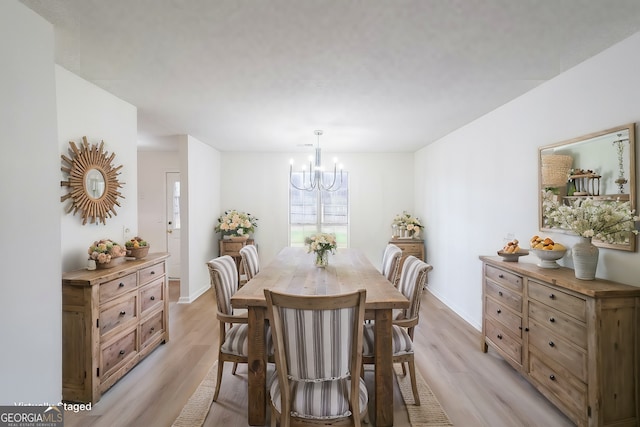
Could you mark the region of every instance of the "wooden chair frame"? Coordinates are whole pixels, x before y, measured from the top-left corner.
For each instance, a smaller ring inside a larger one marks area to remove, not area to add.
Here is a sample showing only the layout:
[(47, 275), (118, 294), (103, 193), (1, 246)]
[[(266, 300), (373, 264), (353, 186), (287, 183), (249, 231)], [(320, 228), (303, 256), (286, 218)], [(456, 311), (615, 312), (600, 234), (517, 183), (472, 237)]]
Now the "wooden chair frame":
[(267, 310), (272, 332), (275, 350), (275, 358), (277, 373), (277, 379), (281, 385), (289, 383), (281, 317), (278, 308), (282, 307), (307, 310), (327, 310), (356, 307), (357, 313), (353, 327), (352, 351), (350, 359), (350, 365), (352, 377), (350, 393), (350, 405), (351, 416), (332, 420), (312, 420), (291, 416), (291, 396), (289, 387), (280, 387), (282, 413), (278, 412), (269, 398), (271, 409), (271, 426), (275, 427), (279, 421), (281, 427), (298, 426), (345, 425), (361, 426), (362, 419), (366, 419), (368, 408), (359, 408), (359, 377), (352, 374), (359, 373), (362, 367), (362, 343), (366, 293), (363, 288), (354, 293), (316, 296), (283, 294), (265, 289), (264, 292), (267, 303)]

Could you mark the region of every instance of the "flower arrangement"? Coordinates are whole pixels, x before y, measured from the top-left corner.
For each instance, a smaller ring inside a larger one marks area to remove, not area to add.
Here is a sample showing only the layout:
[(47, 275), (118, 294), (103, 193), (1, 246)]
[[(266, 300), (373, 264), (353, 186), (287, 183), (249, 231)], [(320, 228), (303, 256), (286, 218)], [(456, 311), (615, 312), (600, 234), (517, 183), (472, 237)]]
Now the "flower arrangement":
[(109, 263), (114, 258), (126, 256), (126, 249), (122, 246), (108, 239), (103, 239), (93, 243), (88, 249), (89, 259), (96, 260), (97, 263), (102, 264)]
[(629, 233), (638, 234), (634, 223), (639, 220), (631, 206), (629, 201), (623, 202), (599, 201), (589, 197), (582, 199), (577, 199), (569, 205), (563, 204), (555, 199), (549, 192), (545, 192), (543, 198), (543, 214), (548, 226), (569, 230), (582, 237), (593, 238), (610, 244), (623, 243), (627, 242), (629, 238)]
[(232, 235), (243, 236), (254, 232), (257, 225), (258, 218), (255, 217), (248, 213), (234, 210), (228, 210), (218, 218), (218, 223), (215, 228), (215, 232), (220, 232), (224, 235)]
[(326, 256), (329, 252), (334, 253), (337, 247), (337, 242), (334, 234), (326, 233), (316, 233), (318, 234), (311, 235), (305, 238), (305, 243), (307, 246), (307, 253), (316, 253), (316, 265), (322, 265), (326, 264)]
[(404, 213), (396, 215), (394, 219), (392, 224), (398, 227), (404, 227), (408, 230), (420, 230), (423, 226), (418, 218), (412, 215), (405, 211), (402, 212)]

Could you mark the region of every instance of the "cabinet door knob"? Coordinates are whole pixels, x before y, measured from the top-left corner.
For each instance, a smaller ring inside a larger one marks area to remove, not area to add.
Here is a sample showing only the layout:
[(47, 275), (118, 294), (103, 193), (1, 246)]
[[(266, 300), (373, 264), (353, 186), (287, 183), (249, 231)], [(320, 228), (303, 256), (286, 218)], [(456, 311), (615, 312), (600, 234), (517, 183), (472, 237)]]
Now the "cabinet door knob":
[(555, 322), (555, 318), (554, 317), (550, 317), (552, 318), (549, 318), (549, 322), (554, 323)]
[(120, 288), (124, 287), (126, 285), (122, 282), (120, 282), (119, 285)]
[(549, 376), (550, 380), (555, 381), (555, 376), (556, 375), (552, 374)]
[(499, 291), (498, 294), (499, 296), (503, 296), (503, 292), (501, 291)]
[(127, 313), (125, 311), (121, 311), (120, 314), (120, 316), (123, 316)]
[(556, 344), (552, 341), (550, 341), (549, 344), (550, 347), (554, 347), (555, 345)]
[(502, 334), (498, 334), (497, 337), (498, 339), (502, 340), (503, 337)]
[(524, 329), (525, 332), (528, 332), (529, 330), (528, 326), (527, 328)]
[(501, 309), (497, 309), (496, 311), (498, 315), (499, 314), (501, 313)]
[(155, 329), (155, 327), (151, 327), (150, 329), (150, 333), (153, 333)]
[(504, 279), (504, 275), (503, 274), (499, 274), (498, 277), (502, 279), (503, 277)]
[(155, 296), (151, 296), (150, 299), (150, 300), (154, 301), (152, 300), (155, 300)]
[(126, 354), (125, 353), (125, 350), (120, 350), (119, 354), (122, 355)]
[(550, 299), (554, 299), (556, 298), (555, 294), (551, 293), (549, 296)]
[(150, 274), (153, 275), (155, 274), (155, 271), (151, 271)]

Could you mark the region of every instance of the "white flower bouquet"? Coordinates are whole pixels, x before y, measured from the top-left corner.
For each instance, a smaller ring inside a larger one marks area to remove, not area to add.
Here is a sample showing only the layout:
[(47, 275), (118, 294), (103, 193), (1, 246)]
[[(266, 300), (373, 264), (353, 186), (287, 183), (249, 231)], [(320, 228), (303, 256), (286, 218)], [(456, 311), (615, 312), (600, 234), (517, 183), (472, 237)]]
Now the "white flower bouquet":
[(254, 232), (257, 227), (257, 218), (248, 213), (234, 210), (228, 210), (218, 218), (218, 223), (215, 228), (215, 232), (220, 232), (224, 235), (244, 236)]

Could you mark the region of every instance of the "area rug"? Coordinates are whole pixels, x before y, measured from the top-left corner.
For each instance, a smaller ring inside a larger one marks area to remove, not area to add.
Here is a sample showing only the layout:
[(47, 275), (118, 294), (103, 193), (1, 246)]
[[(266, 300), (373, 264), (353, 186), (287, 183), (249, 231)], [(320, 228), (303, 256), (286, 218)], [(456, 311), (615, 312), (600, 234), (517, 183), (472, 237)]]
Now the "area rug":
[[(401, 366), (396, 364), (395, 368), (398, 385), (403, 398), (410, 422), (411, 427), (428, 427), (453, 426), (437, 399), (418, 371), (416, 375), (421, 403), (420, 407), (415, 405), (409, 376), (403, 376)], [(216, 384), (217, 360), (186, 404), (172, 425), (172, 427), (200, 427), (204, 424), (211, 407)]]
[(171, 427), (198, 427), (202, 426), (209, 412), (213, 399), (216, 383), (217, 369), (218, 361), (216, 360), (207, 374), (196, 390), (183, 408), (180, 414)]
[(453, 426), (447, 415), (426, 382), (416, 369), (416, 379), (421, 406), (416, 406), (415, 403), (409, 374), (403, 376), (401, 365), (396, 364), (394, 367), (398, 384), (406, 406), (410, 421), (412, 427), (422, 427)]

